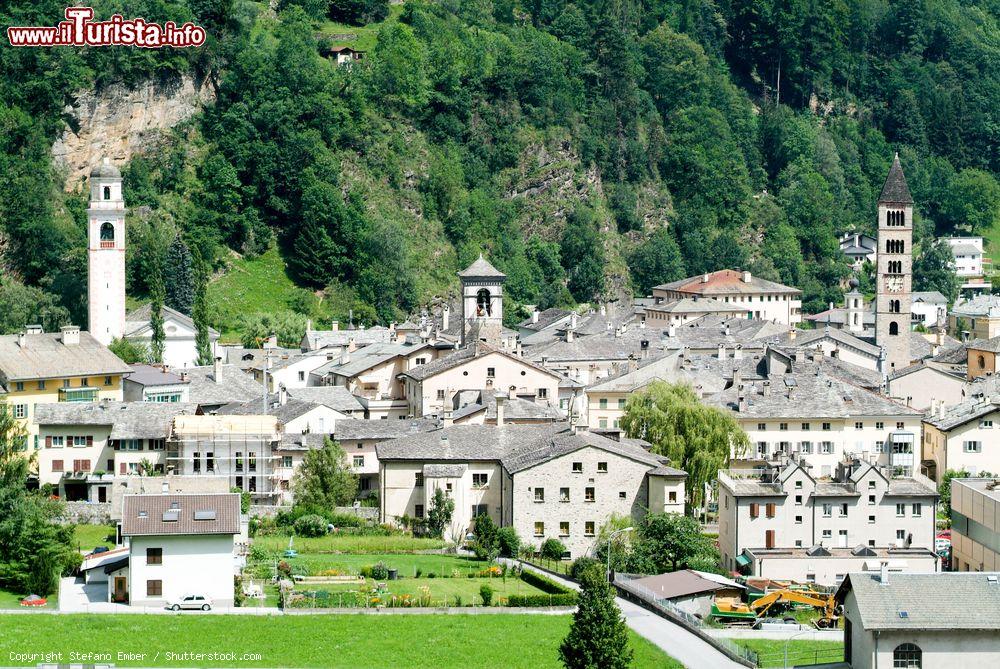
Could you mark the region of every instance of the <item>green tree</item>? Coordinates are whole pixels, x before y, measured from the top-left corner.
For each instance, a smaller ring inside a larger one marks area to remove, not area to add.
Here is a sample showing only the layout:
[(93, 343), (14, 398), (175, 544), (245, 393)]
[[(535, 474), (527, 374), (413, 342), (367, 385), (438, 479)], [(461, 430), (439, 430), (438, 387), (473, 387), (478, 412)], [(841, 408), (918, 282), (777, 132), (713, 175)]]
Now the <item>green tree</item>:
[(669, 230), (662, 228), (655, 231), (648, 240), (638, 245), (629, 257), (629, 267), (631, 271), (635, 293), (639, 295), (648, 295), (654, 286), (686, 277), (685, 267), (678, 244)]
[(357, 25), (361, 25), (385, 19), (389, 12), (389, 0), (329, 0), (329, 16), (332, 20)]
[(213, 364), (214, 360), (211, 343), (210, 328), (208, 321), (207, 289), (208, 279), (208, 270), (205, 263), (199, 258), (196, 263), (195, 272), (195, 292), (191, 315), (196, 330), (195, 343), (197, 358), (196, 365), (204, 366)]
[(950, 245), (942, 238), (926, 243), (914, 260), (913, 265), (913, 273), (914, 289), (918, 291), (938, 291), (951, 303), (958, 296), (960, 285), (953, 268), (954, 258)]
[(689, 385), (656, 382), (631, 395), (626, 405), (622, 426), (629, 437), (644, 439), (652, 444), (652, 452), (668, 457), (688, 474), (686, 487), (688, 502), (693, 506), (701, 506), (705, 484), (714, 481), (719, 470), (727, 465), (731, 455), (738, 457), (749, 449), (749, 439), (734, 419), (720, 410), (701, 403)]
[(121, 338), (116, 338), (108, 346), (109, 350), (124, 362), (128, 364), (147, 363), (151, 361), (151, 356), (150, 352), (144, 345)]
[(273, 334), (277, 336), (279, 346), (292, 348), (300, 345), (306, 329), (308, 319), (303, 315), (288, 311), (279, 311), (268, 313), (256, 313), (243, 316), (240, 320), (240, 328), (243, 334), (241, 340), (244, 347), (251, 348), (259, 348)]
[(703, 534), (699, 522), (693, 517), (679, 514), (662, 513), (647, 515), (639, 529), (640, 542), (644, 545), (643, 549), (648, 555), (652, 556), (656, 566), (656, 574), (690, 567), (693, 562), (697, 562), (700, 568), (706, 556), (715, 556), (713, 562), (717, 562), (717, 555), (711, 538)]
[(429, 84), (426, 71), (426, 49), (419, 43), (410, 27), (401, 23), (386, 23), (379, 31), (376, 45), (371, 55), (371, 69), (369, 81), (374, 99), (389, 111), (408, 113), (417, 112), (429, 99)]
[(481, 514), (475, 518), (475, 539), (472, 548), (478, 558), (492, 562), (496, 559), (500, 552), (500, 542), (499, 531), (500, 529), (488, 514)]
[(946, 224), (953, 230), (963, 229), (975, 234), (986, 234), (1000, 223), (1000, 184), (992, 174), (978, 169), (967, 168), (960, 171), (952, 181), (941, 207)]
[(165, 296), (164, 278), (162, 272), (162, 266), (158, 263), (153, 266), (153, 275), (149, 278), (151, 291), (150, 320), (151, 333), (150, 356), (153, 362), (162, 362), (165, 345), (165, 338), (163, 311)]
[(600, 567), (584, 569), (581, 579), (581, 590), (569, 633), (562, 643), (559, 650), (561, 662), (568, 669), (625, 669), (631, 666), (634, 654), (629, 644), (628, 628), (615, 601), (614, 591), (606, 579)]
[(61, 326), (71, 323), (70, 312), (59, 304), (55, 296), (38, 288), (27, 286), (8, 277), (0, 285), (0, 333), (5, 334), (20, 332), (29, 324), (40, 324), (46, 332), (58, 331)]
[(569, 278), (568, 288), (573, 297), (580, 301), (589, 301), (604, 291), (604, 266), (605, 262), (602, 242), (593, 210), (588, 205), (578, 205), (569, 216), (561, 240), (561, 260)]
[(322, 448), (314, 449), (307, 452), (294, 478), (293, 485), (294, 506), (322, 514), (332, 512), (335, 507), (350, 504), (355, 498), (358, 487), (358, 477), (348, 466), (345, 452), (337, 442), (327, 438)]
[(196, 290), (195, 283), (196, 279), (191, 252), (184, 240), (178, 235), (174, 239), (167, 251), (164, 264), (165, 305), (186, 315), (191, 315)]
[(455, 505), (454, 500), (446, 495), (440, 487), (436, 488), (427, 512), (427, 519), (426, 524), (428, 533), (433, 537), (440, 538), (444, 536), (444, 531), (451, 522), (453, 516)]

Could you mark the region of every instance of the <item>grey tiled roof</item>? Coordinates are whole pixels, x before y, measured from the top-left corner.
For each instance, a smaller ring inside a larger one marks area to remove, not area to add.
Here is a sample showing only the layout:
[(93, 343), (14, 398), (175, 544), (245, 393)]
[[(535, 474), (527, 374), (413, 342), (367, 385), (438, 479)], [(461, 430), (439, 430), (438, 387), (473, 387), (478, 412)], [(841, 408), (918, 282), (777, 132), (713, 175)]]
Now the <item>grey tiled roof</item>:
[[(504, 407), (505, 420), (542, 420), (557, 421), (565, 419), (563, 414), (556, 408), (520, 398), (509, 399), (505, 397), (505, 409)], [(485, 410), (485, 419), (494, 421), (497, 417), (497, 401), (496, 392), (491, 389), (481, 391), (472, 391), (472, 401), (456, 409), (453, 413), (453, 418), (457, 419), (480, 412)], [(456, 396), (456, 402), (460, 397), (471, 394), (467, 391)]]
[(323, 405), (341, 412), (362, 411), (363, 407), (359, 401), (345, 386), (311, 386), (310, 387), (290, 389), (287, 391), (290, 398)]
[(220, 380), (215, 378), (214, 366), (206, 366), (185, 368), (190, 380), (189, 393), (189, 400), (200, 405), (216, 406), (237, 402), (243, 402), (253, 399), (263, 399), (264, 387), (235, 365), (221, 365)]
[[(241, 506), (240, 495), (235, 493), (220, 493), (216, 494), (144, 494), (124, 496), (122, 515), (122, 535), (127, 536), (234, 534), (240, 533), (240, 520)], [(176, 520), (165, 520), (173, 509), (176, 504)], [(204, 519), (195, 519), (204, 514)]]
[(420, 381), (457, 367), (470, 361), (488, 355), (496, 353), (514, 362), (526, 365), (553, 377), (560, 378), (558, 374), (526, 358), (517, 357), (499, 348), (480, 342), (459, 349), (450, 354), (445, 355), (427, 364), (418, 366), (404, 372), (400, 375)]
[(974, 244), (968, 243), (957, 244), (951, 245), (951, 250), (954, 255), (980, 255), (984, 251)]
[(850, 573), (837, 592), (838, 601), (842, 601), (848, 591), (853, 591), (857, 602), (861, 625), (866, 631), (879, 630), (1000, 630), (1000, 616), (994, 615), (1000, 608), (1000, 585), (997, 573), (981, 572), (945, 572), (921, 574), (892, 572), (887, 583), (880, 582), (879, 575), (874, 573)]
[(979, 295), (967, 301), (954, 304), (951, 310), (952, 315), (963, 317), (1000, 317), (1000, 295), (995, 295), (988, 294), (984, 295)]
[(880, 348), (875, 345), (844, 330), (824, 327), (813, 330), (797, 330), (793, 339), (788, 331), (775, 338), (775, 341), (785, 347), (799, 348), (815, 346), (818, 342), (827, 339), (856, 350), (875, 358), (880, 355)]
[(947, 431), (971, 421), (990, 414), (1000, 409), (1000, 399), (986, 400), (978, 397), (974, 397), (963, 402), (948, 407), (942, 415), (938, 414), (925, 418), (925, 422), (942, 431)]
[(967, 349), (986, 351), (995, 353), (1000, 352), (1000, 336), (989, 339), (977, 339), (967, 344)]
[(346, 346), (352, 341), (358, 346), (379, 342), (388, 342), (392, 338), (389, 329), (379, 326), (360, 330), (340, 330), (322, 331), (312, 330), (305, 332), (304, 341), (307, 345), (308, 350), (315, 350), (328, 347)]
[(289, 433), (283, 433), (279, 444), (276, 450), (285, 451), (304, 451), (316, 449), (323, 447), (327, 435), (319, 433), (307, 433), (303, 434)]
[(219, 353), (223, 358), (223, 362), (237, 366), (244, 370), (255, 368), (259, 369), (263, 367), (263, 362), (270, 351), (271, 357), (285, 355), (290, 355), (298, 353), (298, 349), (294, 349), (280, 348), (270, 349), (235, 347), (226, 346), (219, 349)]
[(425, 478), (458, 478), (464, 475), (468, 465), (462, 464), (426, 464), (423, 468), (423, 474)]
[(570, 317), (573, 312), (568, 310), (553, 307), (540, 311), (537, 321), (533, 321), (531, 317), (518, 324), (519, 328), (525, 329), (537, 332), (547, 328), (561, 321)]
[(662, 303), (645, 307), (646, 312), (678, 313), (682, 314), (703, 313), (743, 313), (747, 309), (734, 303), (728, 303), (709, 297), (704, 298), (686, 298)]
[(79, 344), (63, 345), (62, 333), (25, 334), (25, 347), (18, 345), (19, 335), (0, 335), (0, 375), (7, 381), (16, 381), (68, 377), (128, 374), (132, 369), (93, 337), (89, 332), (79, 331)]
[(56, 403), (39, 404), (35, 406), (35, 423), (39, 425), (58, 426), (112, 426), (110, 439), (163, 439), (168, 438), (173, 420), (176, 416), (181, 414), (194, 415), (198, 405), (189, 403), (115, 402), (60, 402)]
[(934, 304), (947, 304), (948, 300), (938, 291), (915, 291), (911, 295), (914, 302), (919, 301)]
[(342, 362), (343, 356), (338, 360), (334, 360), (328, 365), (324, 366), (323, 372), (350, 378), (380, 364), (387, 362), (401, 355), (408, 355), (429, 347), (429, 344), (400, 344), (392, 342), (382, 342), (368, 345), (351, 353), (348, 362)]
[(275, 395), (270, 395), (267, 410), (263, 409), (263, 400), (261, 399), (238, 403), (227, 404), (218, 409), (217, 414), (222, 415), (268, 415), (275, 416), (281, 424), (285, 424), (308, 413), (321, 405), (315, 403), (289, 398), (284, 405), (274, 401)]
[(184, 383), (179, 375), (172, 371), (166, 370), (162, 367), (143, 364), (135, 364), (131, 366), (131, 372), (128, 377), (129, 382), (138, 384), (144, 387), (151, 387), (167, 385), (176, 385)]
[(439, 421), (428, 419), (408, 419), (402, 420), (396, 419), (374, 420), (346, 419), (336, 421), (334, 436), (338, 441), (357, 440), (381, 440), (394, 439), (422, 433), (437, 429), (440, 425)]
[(913, 204), (913, 199), (909, 190), (899, 159), (898, 154), (896, 154), (883, 186), (878, 202), (884, 202), (906, 204)]

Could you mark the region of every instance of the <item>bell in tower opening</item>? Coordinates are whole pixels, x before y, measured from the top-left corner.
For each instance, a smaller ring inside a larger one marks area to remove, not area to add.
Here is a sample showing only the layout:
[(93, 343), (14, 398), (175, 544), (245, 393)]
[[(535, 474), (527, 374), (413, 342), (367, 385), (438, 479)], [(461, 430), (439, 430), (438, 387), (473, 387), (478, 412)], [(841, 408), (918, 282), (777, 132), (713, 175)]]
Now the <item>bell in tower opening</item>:
[(499, 346), (501, 338), (503, 310), (502, 289), (506, 276), (494, 267), (480, 255), (478, 259), (467, 268), (459, 273), (462, 293), (462, 314), (463, 324), (460, 342), (462, 346), (480, 341)]

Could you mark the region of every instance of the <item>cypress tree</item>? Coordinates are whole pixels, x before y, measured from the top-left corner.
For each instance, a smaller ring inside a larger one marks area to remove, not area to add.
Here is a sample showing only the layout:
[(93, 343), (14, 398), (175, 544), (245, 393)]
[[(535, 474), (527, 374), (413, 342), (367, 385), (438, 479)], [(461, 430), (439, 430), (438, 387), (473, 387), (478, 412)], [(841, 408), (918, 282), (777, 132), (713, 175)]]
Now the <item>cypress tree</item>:
[(614, 592), (604, 576), (603, 567), (594, 565), (584, 571), (580, 578), (582, 589), (568, 634), (559, 647), (559, 657), (566, 669), (625, 669), (631, 666), (633, 653), (628, 641), (628, 631), (621, 611), (615, 603)]
[(209, 326), (207, 322), (207, 290), (208, 270), (205, 263), (198, 257), (196, 263), (196, 287), (192, 311), (192, 317), (196, 330), (195, 340), (197, 355), (197, 365), (202, 366), (213, 364), (213, 358), (209, 333)]
[(628, 631), (620, 610), (614, 600), (613, 590), (605, 578), (602, 566), (593, 565), (580, 576), (582, 588), (569, 633), (559, 648), (561, 662), (568, 669), (625, 669), (632, 664), (633, 652), (629, 645)]
[(162, 314), (165, 292), (161, 263), (154, 263), (152, 273), (149, 278), (152, 296), (150, 316), (150, 325), (152, 330), (151, 343), (151, 357), (153, 362), (162, 362), (165, 344), (164, 322)]
[(166, 256), (165, 265), (165, 301), (166, 305), (185, 314), (191, 314), (195, 297), (195, 274), (190, 250), (179, 234), (169, 246)]

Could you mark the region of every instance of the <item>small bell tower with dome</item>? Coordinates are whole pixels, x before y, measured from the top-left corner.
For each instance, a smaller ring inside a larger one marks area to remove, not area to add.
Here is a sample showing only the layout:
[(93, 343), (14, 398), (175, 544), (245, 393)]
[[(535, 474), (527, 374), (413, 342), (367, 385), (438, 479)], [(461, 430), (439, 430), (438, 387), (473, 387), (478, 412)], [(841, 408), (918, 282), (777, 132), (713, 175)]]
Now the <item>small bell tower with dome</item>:
[(119, 170), (107, 158), (90, 172), (90, 197), (88, 213), (88, 329), (92, 336), (104, 345), (110, 344), (112, 340), (123, 336), (125, 327), (125, 209), (122, 191), (122, 178)]
[(466, 269), (457, 273), (461, 281), (462, 301), (462, 323), (461, 346), (481, 341), (498, 346), (502, 337), (503, 310), (502, 289), (506, 276), (494, 267), (480, 254), (479, 258)]

